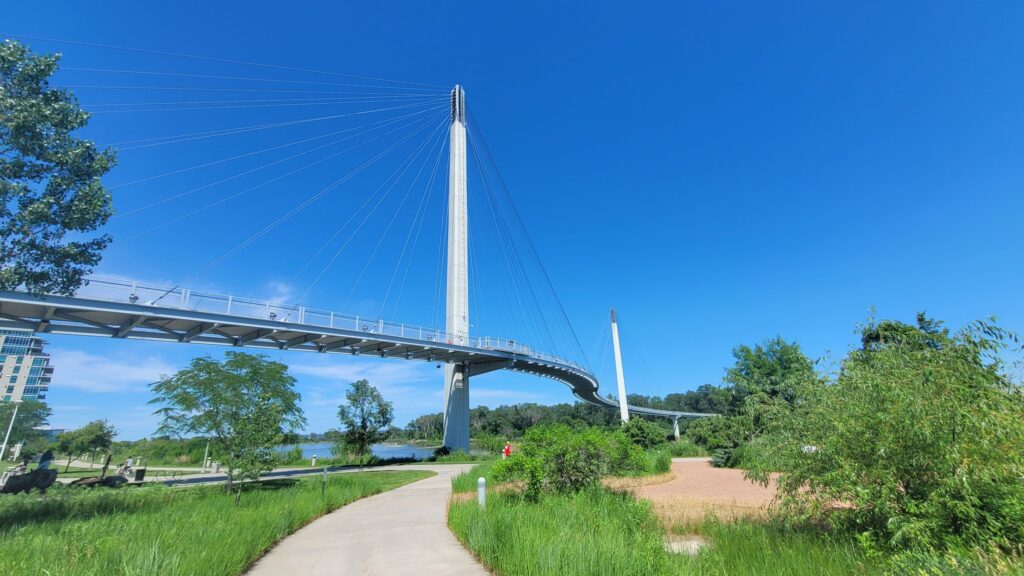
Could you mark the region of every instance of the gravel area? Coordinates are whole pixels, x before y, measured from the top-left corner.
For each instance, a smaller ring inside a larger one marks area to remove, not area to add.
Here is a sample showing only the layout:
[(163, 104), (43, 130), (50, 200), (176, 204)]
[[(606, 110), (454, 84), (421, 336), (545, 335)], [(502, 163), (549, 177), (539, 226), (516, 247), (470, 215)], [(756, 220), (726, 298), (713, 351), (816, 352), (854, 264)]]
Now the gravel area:
[(709, 514), (725, 519), (761, 516), (769, 508), (776, 493), (774, 481), (767, 487), (745, 480), (741, 470), (712, 467), (709, 459), (703, 458), (673, 459), (672, 470), (675, 479), (662, 483), (636, 487), (632, 490), (637, 496), (653, 501), (655, 511), (668, 525), (698, 521)]

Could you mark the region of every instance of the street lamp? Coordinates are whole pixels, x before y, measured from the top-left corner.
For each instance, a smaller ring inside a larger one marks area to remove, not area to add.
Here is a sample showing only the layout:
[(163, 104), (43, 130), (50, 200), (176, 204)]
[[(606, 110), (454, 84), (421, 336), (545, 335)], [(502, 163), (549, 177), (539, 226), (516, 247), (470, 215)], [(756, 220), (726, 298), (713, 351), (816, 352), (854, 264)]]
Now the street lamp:
[(18, 410), (20, 406), (20, 402), (16, 402), (12, 416), (9, 423), (2, 446), (0, 449), (0, 461), (2, 461), (7, 449), (8, 443), (13, 426)]

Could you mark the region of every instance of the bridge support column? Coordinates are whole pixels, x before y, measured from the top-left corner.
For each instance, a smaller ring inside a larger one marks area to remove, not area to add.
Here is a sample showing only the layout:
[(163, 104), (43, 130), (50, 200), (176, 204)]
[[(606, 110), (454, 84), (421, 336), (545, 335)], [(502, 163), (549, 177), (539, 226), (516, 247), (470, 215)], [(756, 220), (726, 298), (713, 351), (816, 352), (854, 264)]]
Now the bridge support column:
[(620, 414), (621, 421), (624, 423), (629, 421), (629, 417), (627, 399), (620, 347), (617, 321), (614, 309), (611, 309), (611, 320), (613, 347), (615, 361), (618, 390)]
[[(468, 222), (465, 94), (461, 86), (456, 85), (451, 93), (451, 116), (449, 154), (448, 213), (446, 315), (446, 331), (449, 344), (467, 346), (469, 341)], [(445, 371), (444, 445), (453, 450), (469, 451), (469, 367), (465, 365), (454, 366), (448, 365)]]
[(673, 418), (673, 435), (676, 442), (680, 441), (680, 437), (679, 418)]
[(468, 452), (470, 448), (470, 441), (469, 418), (470, 414), (469, 401), (469, 369), (468, 365), (445, 366), (447, 387), (446, 402), (444, 416), (443, 444), (453, 451), (460, 450)]

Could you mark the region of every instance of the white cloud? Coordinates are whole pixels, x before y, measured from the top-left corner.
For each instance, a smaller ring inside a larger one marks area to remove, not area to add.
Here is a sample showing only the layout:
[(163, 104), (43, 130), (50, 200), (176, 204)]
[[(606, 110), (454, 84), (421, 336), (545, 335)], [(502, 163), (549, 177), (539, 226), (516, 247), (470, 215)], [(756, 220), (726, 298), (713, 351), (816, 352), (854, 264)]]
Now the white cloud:
[(267, 300), (274, 305), (283, 305), (296, 304), (295, 299), (295, 289), (292, 285), (285, 282), (277, 281), (271, 281), (265, 286), (270, 294), (259, 299)]
[(423, 363), (401, 362), (394, 360), (381, 360), (349, 359), (342, 357), (329, 361), (294, 363), (290, 363), (290, 371), (298, 375), (305, 375), (320, 379), (338, 381), (342, 386), (360, 379), (366, 379), (376, 386), (399, 382), (422, 381), (428, 378), (429, 371)]
[(122, 355), (111, 357), (76, 350), (50, 349), (51, 363), (54, 367), (52, 386), (75, 389), (99, 393), (132, 390), (142, 390), (150, 383), (157, 381), (161, 375), (173, 374), (177, 369), (158, 356), (150, 356), (133, 358)]

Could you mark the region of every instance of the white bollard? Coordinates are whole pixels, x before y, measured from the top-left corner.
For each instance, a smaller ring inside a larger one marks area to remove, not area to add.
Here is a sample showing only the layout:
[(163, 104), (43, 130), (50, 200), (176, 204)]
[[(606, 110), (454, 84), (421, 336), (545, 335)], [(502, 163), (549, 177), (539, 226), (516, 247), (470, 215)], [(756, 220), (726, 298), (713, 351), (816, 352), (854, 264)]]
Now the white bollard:
[(317, 460), (317, 456), (315, 455), (313, 455), (311, 465), (315, 467), (316, 465)]
[(481, 508), (485, 508), (486, 500), (486, 481), (484, 477), (478, 478), (477, 487), (478, 504)]

